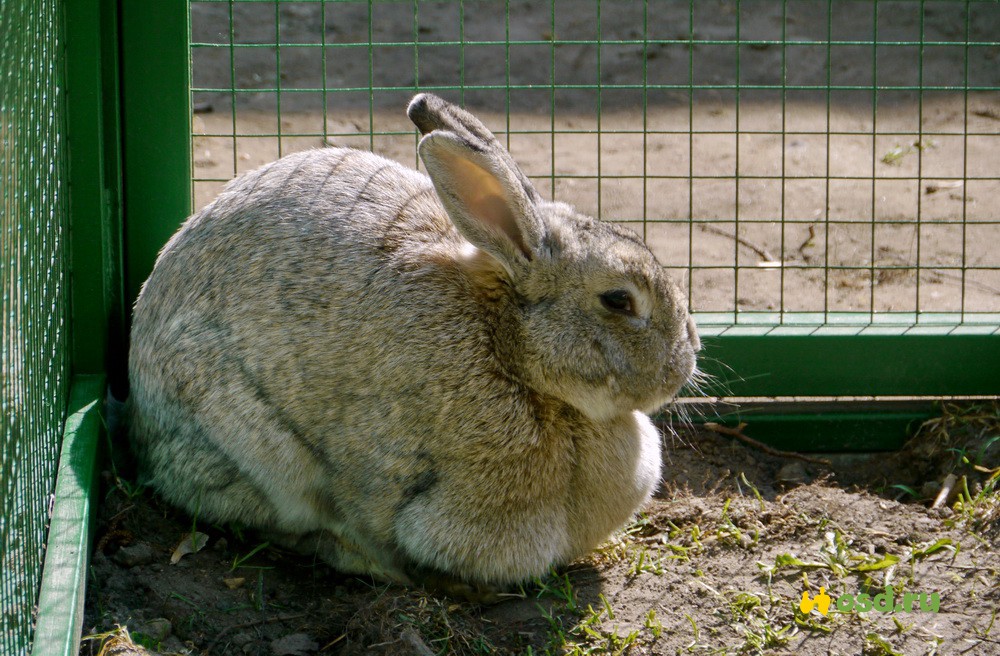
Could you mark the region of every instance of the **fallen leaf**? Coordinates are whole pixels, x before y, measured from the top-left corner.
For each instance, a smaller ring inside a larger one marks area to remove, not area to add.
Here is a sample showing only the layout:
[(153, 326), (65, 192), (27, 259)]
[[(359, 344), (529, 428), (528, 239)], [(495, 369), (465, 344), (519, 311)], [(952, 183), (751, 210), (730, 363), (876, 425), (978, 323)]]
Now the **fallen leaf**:
[(208, 541), (208, 535), (198, 532), (194, 532), (185, 536), (175, 549), (171, 557), (170, 563), (175, 564), (186, 555), (196, 553), (205, 547)]
[(246, 579), (241, 577), (235, 578), (224, 578), (223, 581), (226, 586), (230, 589), (237, 589), (243, 586)]

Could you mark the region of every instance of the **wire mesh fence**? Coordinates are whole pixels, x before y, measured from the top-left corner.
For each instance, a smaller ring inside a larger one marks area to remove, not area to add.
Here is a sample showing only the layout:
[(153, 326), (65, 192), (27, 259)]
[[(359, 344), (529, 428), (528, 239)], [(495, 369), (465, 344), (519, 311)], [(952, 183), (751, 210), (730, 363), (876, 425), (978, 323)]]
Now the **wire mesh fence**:
[(425, 2), (192, 0), (193, 196), (198, 207), (212, 199), (227, 179), (287, 152), (329, 144), (369, 148), (416, 165), (413, 130), (404, 117), (405, 101), (417, 90), (431, 90), (474, 108), (504, 140), (543, 194), (638, 231), (683, 284), (702, 325), (857, 322), (995, 326), (1000, 305), (1000, 253), (991, 245), (1000, 233), (994, 199), (1000, 191), (1000, 5), (994, 2), (817, 0), (800, 2), (732, 1), (615, 2), (590, 0), (536, 2)]
[(67, 193), (62, 76), (61, 3), (56, 0), (31, 0), (0, 3), (0, 185), (0, 308), (2, 372), (0, 387), (0, 540), (0, 653), (9, 654), (27, 653), (30, 643), (48, 519), (68, 387), (69, 363), (67, 347)]

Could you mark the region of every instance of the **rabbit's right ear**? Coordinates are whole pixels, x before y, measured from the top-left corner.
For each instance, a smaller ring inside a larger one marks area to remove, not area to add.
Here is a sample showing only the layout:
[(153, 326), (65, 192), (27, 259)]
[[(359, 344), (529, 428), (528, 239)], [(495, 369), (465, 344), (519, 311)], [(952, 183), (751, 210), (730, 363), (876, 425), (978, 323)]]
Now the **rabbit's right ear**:
[(532, 260), (540, 255), (545, 231), (536, 206), (539, 197), (509, 154), (486, 128), (470, 114), (430, 94), (423, 94), (413, 100), (408, 111), (409, 116), (425, 135), (419, 145), (419, 152), (439, 196), (455, 226), (472, 244), (490, 253), (511, 271), (526, 260)]

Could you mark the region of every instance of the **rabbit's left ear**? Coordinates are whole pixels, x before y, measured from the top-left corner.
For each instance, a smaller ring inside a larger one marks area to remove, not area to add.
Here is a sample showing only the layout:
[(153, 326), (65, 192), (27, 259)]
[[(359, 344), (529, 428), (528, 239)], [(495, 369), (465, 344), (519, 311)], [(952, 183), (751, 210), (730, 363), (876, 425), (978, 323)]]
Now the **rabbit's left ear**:
[(473, 244), (512, 265), (519, 259), (534, 260), (541, 245), (544, 229), (534, 205), (512, 175), (498, 164), (497, 160), (473, 149), (458, 136), (446, 131), (436, 131), (422, 139), (419, 145), (419, 152), (446, 210), (459, 231)]
[(424, 135), (419, 145), (419, 152), (447, 212), (458, 229), (471, 243), (495, 256), (510, 269), (519, 262), (535, 259), (540, 252), (545, 230), (536, 207), (540, 197), (506, 150), (480, 121), (464, 110), (430, 94), (421, 94), (412, 100), (407, 113)]

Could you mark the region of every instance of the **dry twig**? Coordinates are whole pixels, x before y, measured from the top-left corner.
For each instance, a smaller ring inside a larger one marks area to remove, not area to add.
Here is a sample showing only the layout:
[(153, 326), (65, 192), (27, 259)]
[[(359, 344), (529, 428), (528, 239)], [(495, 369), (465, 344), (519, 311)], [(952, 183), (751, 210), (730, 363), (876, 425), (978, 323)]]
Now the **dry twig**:
[(778, 261), (765, 249), (739, 236), (717, 227), (706, 224), (700, 224), (700, 228), (704, 231), (719, 235), (734, 240), (739, 244), (751, 250), (761, 257), (764, 262), (774, 262)]
[(831, 462), (826, 459), (808, 456), (795, 452), (784, 451), (776, 449), (743, 434), (743, 429), (747, 426), (747, 422), (742, 422), (735, 428), (728, 427), (714, 422), (707, 422), (703, 425), (708, 429), (721, 434), (734, 437), (747, 444), (770, 455), (780, 457), (800, 460), (814, 464), (818, 464), (827, 466), (831, 466)]
[(222, 630), (219, 634), (208, 646), (203, 653), (206, 655), (211, 654), (216, 645), (226, 636), (233, 631), (276, 622), (292, 621), (306, 616), (306, 613), (300, 613), (289, 615), (281, 615), (263, 618), (243, 623), (229, 626)]

